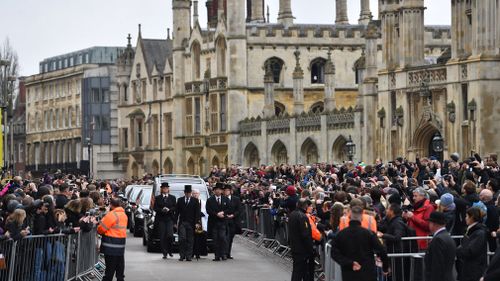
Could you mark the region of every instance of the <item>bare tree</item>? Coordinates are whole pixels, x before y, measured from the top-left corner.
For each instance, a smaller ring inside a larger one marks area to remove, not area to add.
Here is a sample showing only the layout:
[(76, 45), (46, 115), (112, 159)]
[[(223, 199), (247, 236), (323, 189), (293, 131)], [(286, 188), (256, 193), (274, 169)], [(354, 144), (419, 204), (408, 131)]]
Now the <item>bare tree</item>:
[(7, 101), (8, 107), (8, 111), (9, 115), (11, 115), (16, 94), (18, 85), (17, 81), (11, 81), (18, 77), (19, 71), (19, 67), (18, 56), (16, 52), (13, 47), (12, 47), (8, 38), (6, 38), (0, 47), (0, 60), (3, 64), (8, 62), (8, 64), (0, 67), (0, 105)]

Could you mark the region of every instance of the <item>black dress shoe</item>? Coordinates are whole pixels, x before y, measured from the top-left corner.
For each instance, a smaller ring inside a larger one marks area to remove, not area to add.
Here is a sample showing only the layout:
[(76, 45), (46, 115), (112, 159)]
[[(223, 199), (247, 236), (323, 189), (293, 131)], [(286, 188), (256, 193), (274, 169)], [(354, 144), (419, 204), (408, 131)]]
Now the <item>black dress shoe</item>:
[(222, 260), (219, 258), (214, 258), (213, 261), (217, 261), (215, 262), (220, 261)]
[(167, 259), (167, 256), (165, 255), (163, 255), (162, 259)]
[(171, 253), (167, 254), (171, 257), (173, 257), (173, 254)]
[(193, 260), (191, 258), (187, 258), (187, 259), (185, 260), (189, 262)]
[(232, 259), (230, 260), (235, 259), (231, 256), (227, 256), (227, 259)]
[(228, 259), (226, 257), (222, 257), (223, 262), (224, 261)]
[(184, 258), (180, 257), (182, 258), (179, 258), (179, 261), (184, 261)]

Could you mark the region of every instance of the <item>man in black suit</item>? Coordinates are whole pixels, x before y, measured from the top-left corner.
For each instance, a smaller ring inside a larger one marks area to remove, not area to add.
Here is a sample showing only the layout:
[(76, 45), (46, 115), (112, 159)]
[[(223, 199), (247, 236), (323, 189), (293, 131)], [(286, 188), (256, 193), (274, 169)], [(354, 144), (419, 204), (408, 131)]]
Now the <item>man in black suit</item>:
[(456, 244), (446, 229), (446, 216), (440, 212), (432, 212), (429, 219), (429, 228), (433, 236), (433, 237), (427, 249), (424, 261), (425, 265), (425, 281), (454, 281), (453, 270), (455, 264), (456, 250)]
[(387, 274), (389, 266), (389, 260), (385, 249), (378, 239), (375, 233), (362, 227), (361, 222), (363, 214), (363, 209), (357, 206), (351, 207), (351, 216), (349, 226), (337, 234), (332, 244), (332, 258), (342, 267), (342, 276), (343, 280), (372, 281), (377, 281), (377, 273), (374, 255), (376, 254), (381, 258), (383, 265), (383, 272)]
[(160, 242), (163, 255), (163, 259), (167, 259), (167, 254), (173, 257), (172, 251), (173, 231), (173, 227), (175, 219), (176, 209), (176, 200), (175, 196), (169, 194), (169, 186), (167, 182), (163, 182), (161, 185), (160, 195), (155, 197), (154, 206), (154, 210), (156, 214), (156, 220), (158, 224), (160, 237)]
[(226, 218), (229, 210), (229, 201), (227, 197), (222, 196), (223, 188), (223, 183), (216, 183), (214, 190), (214, 195), (209, 198), (206, 203), (206, 210), (209, 216), (208, 221), (208, 228), (215, 245), (215, 257), (213, 261), (227, 260), (225, 254), (227, 247), (227, 240), (226, 242), (227, 230)]
[(179, 251), (180, 257), (179, 261), (187, 260), (185, 261), (191, 261), (193, 256), (194, 236), (194, 230), (196, 225), (201, 223), (201, 209), (199, 200), (195, 199), (191, 197), (192, 191), (192, 185), (185, 185), (184, 190), (185, 197), (180, 197), (177, 201), (178, 226), (179, 244)]
[(309, 281), (314, 274), (314, 256), (312, 235), (310, 223), (306, 213), (307, 208), (311, 205), (310, 201), (302, 197), (298, 202), (295, 210), (290, 214), (289, 221), (289, 234), (290, 246), (292, 254), (293, 264), (291, 281)]
[(239, 197), (233, 195), (233, 190), (231, 185), (227, 184), (224, 187), (224, 195), (228, 198), (229, 202), (229, 210), (227, 214), (227, 220), (226, 218), (227, 226), (227, 248), (226, 257), (229, 259), (234, 259), (231, 255), (232, 246), (235, 234), (239, 234), (241, 231), (240, 219), (239, 219), (241, 208), (241, 201)]

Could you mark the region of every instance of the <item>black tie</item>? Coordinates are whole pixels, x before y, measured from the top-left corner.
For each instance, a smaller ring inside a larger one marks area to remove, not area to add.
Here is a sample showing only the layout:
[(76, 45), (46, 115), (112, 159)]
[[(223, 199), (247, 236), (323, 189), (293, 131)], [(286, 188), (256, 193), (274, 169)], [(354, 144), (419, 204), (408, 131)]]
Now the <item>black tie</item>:
[(187, 206), (189, 202), (189, 198), (186, 198), (186, 204)]
[(219, 198), (218, 196), (217, 201), (220, 206), (220, 197)]

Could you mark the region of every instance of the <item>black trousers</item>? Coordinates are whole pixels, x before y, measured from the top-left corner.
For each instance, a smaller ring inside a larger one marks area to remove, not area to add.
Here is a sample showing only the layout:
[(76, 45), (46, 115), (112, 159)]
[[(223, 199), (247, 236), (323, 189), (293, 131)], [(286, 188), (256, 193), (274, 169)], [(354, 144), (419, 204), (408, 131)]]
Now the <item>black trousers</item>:
[(314, 258), (315, 257), (311, 256), (292, 254), (293, 262), (293, 268), (292, 272), (291, 281), (314, 281)]
[(163, 255), (165, 256), (170, 253), (172, 253), (173, 227), (173, 221), (171, 219), (159, 221), (159, 225), (160, 243)]
[(229, 221), (227, 225), (227, 249), (226, 254), (227, 256), (231, 256), (231, 254), (232, 246), (235, 235), (236, 230), (236, 226), (233, 221)]
[(179, 253), (181, 258), (185, 258), (190, 259), (193, 257), (194, 237), (194, 229), (193, 225), (189, 222), (182, 222), (180, 223), (179, 224), (178, 232), (179, 242)]
[(211, 230), (212, 232), (212, 238), (214, 243), (215, 249), (215, 258), (222, 258), (225, 256), (227, 248), (227, 226), (225, 222), (219, 222), (215, 224), (214, 225)]
[(105, 281), (112, 281), (115, 274), (116, 274), (116, 277), (117, 281), (123, 281), (124, 279), (124, 273), (125, 263), (124, 256), (115, 256), (105, 255), (105, 266), (106, 264), (105, 274), (102, 280)]

